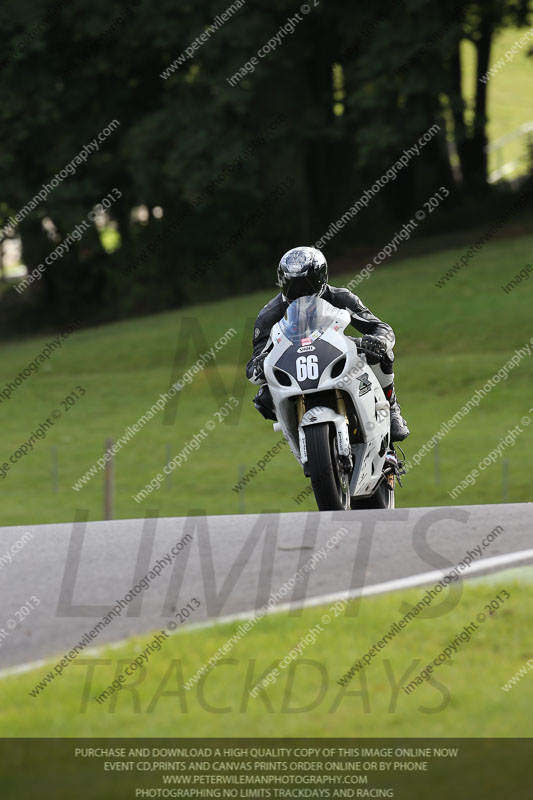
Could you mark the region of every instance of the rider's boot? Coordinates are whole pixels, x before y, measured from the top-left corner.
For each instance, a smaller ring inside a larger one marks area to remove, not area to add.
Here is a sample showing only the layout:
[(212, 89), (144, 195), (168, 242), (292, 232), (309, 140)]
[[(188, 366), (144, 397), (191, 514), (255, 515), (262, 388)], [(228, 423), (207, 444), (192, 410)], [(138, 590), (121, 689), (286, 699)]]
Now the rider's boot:
[(390, 405), (390, 416), (391, 438), (391, 442), (401, 442), (408, 436), (410, 432), (405, 419), (402, 416), (400, 407), (397, 400), (394, 388), (394, 384), (393, 383), (386, 387), (384, 391)]

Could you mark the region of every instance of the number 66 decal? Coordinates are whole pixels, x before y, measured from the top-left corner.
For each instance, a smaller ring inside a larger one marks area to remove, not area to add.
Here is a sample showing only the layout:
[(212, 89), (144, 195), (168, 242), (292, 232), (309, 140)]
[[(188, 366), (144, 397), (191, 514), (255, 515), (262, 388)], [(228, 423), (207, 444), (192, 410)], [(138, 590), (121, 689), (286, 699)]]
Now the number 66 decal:
[(318, 357), (315, 355), (306, 356), (301, 356), (296, 359), (297, 380), (300, 382), (307, 380), (316, 380), (319, 376)]

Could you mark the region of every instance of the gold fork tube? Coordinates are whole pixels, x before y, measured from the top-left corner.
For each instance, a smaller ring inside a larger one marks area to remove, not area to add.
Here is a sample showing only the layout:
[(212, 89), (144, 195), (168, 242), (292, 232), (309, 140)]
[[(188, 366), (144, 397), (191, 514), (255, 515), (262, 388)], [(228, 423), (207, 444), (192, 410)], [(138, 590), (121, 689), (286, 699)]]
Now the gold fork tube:
[(337, 408), (338, 412), (344, 416), (348, 420), (345, 401), (340, 390), (336, 389)]
[(299, 425), (305, 413), (305, 403), (303, 395), (297, 397), (296, 403), (298, 422)]

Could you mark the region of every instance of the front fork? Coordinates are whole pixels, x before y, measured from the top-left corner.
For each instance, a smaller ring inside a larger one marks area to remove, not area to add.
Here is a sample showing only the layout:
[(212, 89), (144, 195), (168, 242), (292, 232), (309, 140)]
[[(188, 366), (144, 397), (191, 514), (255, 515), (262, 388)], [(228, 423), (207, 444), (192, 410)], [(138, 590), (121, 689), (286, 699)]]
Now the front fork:
[[(345, 401), (340, 390), (336, 388), (337, 412), (345, 417), (348, 423), (348, 418)], [(296, 404), (298, 424), (300, 424), (303, 416), (306, 412), (304, 395), (299, 395), (296, 400)]]
[[(349, 421), (344, 398), (340, 390), (336, 388), (337, 411), (345, 418), (349, 437)], [(344, 469), (351, 472), (353, 465), (353, 459), (351, 455), (345, 456), (340, 454), (340, 460)]]
[(302, 419), (305, 413), (305, 404), (304, 395), (299, 395), (296, 400), (296, 405), (298, 425), (300, 425)]
[[(339, 389), (336, 389), (337, 413), (344, 417), (348, 428), (349, 422), (344, 397)], [(301, 395), (296, 398), (296, 406), (298, 425), (299, 426), (306, 411), (304, 395)], [(353, 467), (353, 461), (351, 455), (341, 455), (339, 457), (343, 468), (349, 472)], [(304, 445), (305, 438), (300, 440), (300, 446)]]

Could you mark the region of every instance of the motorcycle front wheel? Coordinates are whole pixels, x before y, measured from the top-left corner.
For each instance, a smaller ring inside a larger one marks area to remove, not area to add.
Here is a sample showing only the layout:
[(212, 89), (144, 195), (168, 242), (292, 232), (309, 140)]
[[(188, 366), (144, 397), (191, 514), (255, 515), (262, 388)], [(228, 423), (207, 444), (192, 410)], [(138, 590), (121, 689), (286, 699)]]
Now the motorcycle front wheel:
[(305, 426), (308, 461), (308, 469), (315, 498), (319, 511), (338, 510), (350, 510), (349, 477), (341, 466), (334, 426), (327, 423)]

